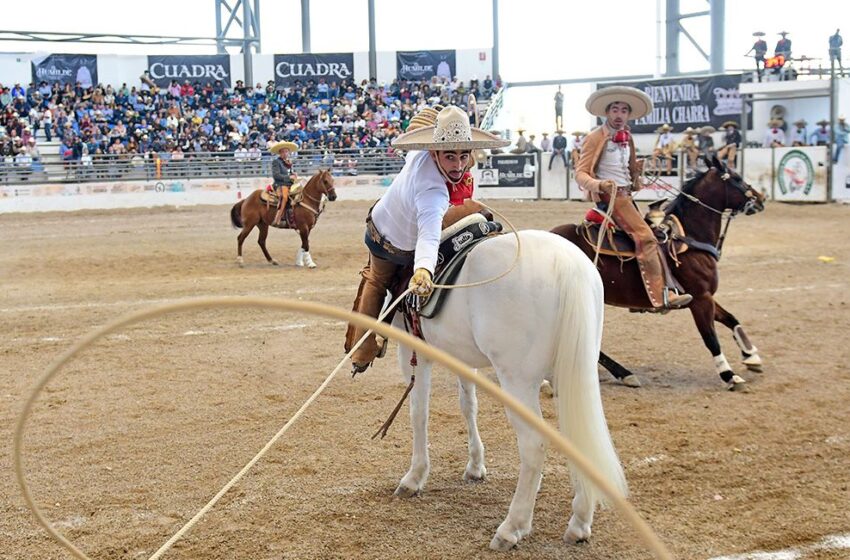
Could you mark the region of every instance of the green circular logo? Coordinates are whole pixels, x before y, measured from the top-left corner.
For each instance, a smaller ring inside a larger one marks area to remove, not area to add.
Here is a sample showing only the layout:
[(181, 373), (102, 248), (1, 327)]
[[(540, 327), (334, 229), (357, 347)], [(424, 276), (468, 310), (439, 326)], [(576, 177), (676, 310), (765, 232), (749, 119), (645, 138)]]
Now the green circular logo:
[(813, 186), (815, 177), (814, 167), (809, 156), (800, 150), (792, 150), (783, 156), (778, 165), (778, 184), (783, 195), (792, 194), (800, 192), (804, 195), (808, 195)]

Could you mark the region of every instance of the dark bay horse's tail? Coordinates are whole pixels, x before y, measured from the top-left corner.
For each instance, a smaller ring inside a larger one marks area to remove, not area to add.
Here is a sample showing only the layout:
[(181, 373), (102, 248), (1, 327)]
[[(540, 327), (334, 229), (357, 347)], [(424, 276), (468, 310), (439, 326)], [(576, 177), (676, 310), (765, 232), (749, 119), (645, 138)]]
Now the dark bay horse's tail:
[(231, 221), (234, 228), (242, 228), (243, 226), (241, 215), (242, 206), (245, 200), (241, 200), (232, 207), (230, 214)]

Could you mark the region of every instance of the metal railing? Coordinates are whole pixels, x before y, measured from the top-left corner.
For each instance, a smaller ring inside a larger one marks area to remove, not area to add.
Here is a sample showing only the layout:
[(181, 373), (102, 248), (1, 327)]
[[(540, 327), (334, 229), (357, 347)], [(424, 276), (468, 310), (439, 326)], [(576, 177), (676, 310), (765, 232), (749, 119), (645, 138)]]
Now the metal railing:
[[(11, 158), (0, 159), (0, 184), (18, 184), (80, 182), (91, 182), (188, 178), (271, 177), (271, 163), (277, 157), (266, 153), (258, 157), (232, 152), (194, 152), (177, 155), (171, 153), (149, 154), (93, 155), (67, 161), (43, 158), (29, 161)], [(398, 173), (405, 162), (397, 153), (389, 152), (385, 147), (343, 150), (334, 152), (315, 151), (303, 151), (291, 157), (295, 173), (302, 176), (312, 175), (320, 169), (330, 168), (333, 174), (339, 176), (378, 175), (390, 175)]]

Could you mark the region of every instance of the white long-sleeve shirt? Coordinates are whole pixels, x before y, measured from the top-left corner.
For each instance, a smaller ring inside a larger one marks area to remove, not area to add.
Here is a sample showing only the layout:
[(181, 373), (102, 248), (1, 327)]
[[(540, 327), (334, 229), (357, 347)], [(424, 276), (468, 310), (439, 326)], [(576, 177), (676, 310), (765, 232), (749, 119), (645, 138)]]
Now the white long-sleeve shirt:
[(394, 246), (404, 251), (414, 251), (414, 269), (424, 268), (433, 274), (436, 263), (443, 217), (449, 206), (449, 195), (446, 184), (435, 163), (427, 151), (411, 151), (406, 157), (405, 164), (386, 192), (372, 210), (372, 220), (377, 230)]

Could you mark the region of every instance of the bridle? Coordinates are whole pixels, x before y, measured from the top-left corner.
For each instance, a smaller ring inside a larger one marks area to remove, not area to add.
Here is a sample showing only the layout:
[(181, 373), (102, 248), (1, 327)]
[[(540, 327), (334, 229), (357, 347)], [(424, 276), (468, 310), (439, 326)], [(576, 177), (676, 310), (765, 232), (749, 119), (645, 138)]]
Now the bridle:
[[(726, 220), (715, 248), (719, 259), (729, 227), (733, 219), (742, 211), (745, 215), (750, 215), (756, 212), (756, 205), (758, 201), (757, 195), (753, 188), (745, 183), (741, 177), (735, 177), (725, 168), (721, 170), (716, 168), (710, 168), (709, 172), (713, 169), (721, 173), (720, 177), (724, 184), (724, 203), (723, 208), (719, 210), (705, 203), (695, 196), (662, 180), (657, 173), (652, 177), (649, 184), (655, 185), (667, 192), (686, 199), (704, 209), (720, 216), (722, 221), (724, 215)], [(727, 209), (729, 190), (730, 185), (744, 195), (745, 199), (744, 203), (737, 209)], [(707, 172), (697, 179), (702, 180)]]
[[(309, 181), (302, 192), (302, 197), (303, 197), (301, 205), (311, 211), (317, 218), (321, 212), (321, 195), (318, 199), (310, 195), (307, 189), (309, 185)], [(320, 191), (322, 195), (330, 195), (331, 193), (335, 193), (335, 188), (332, 183), (326, 188), (324, 192)], [(315, 208), (308, 204), (304, 204), (303, 199), (308, 199), (316, 204)]]

